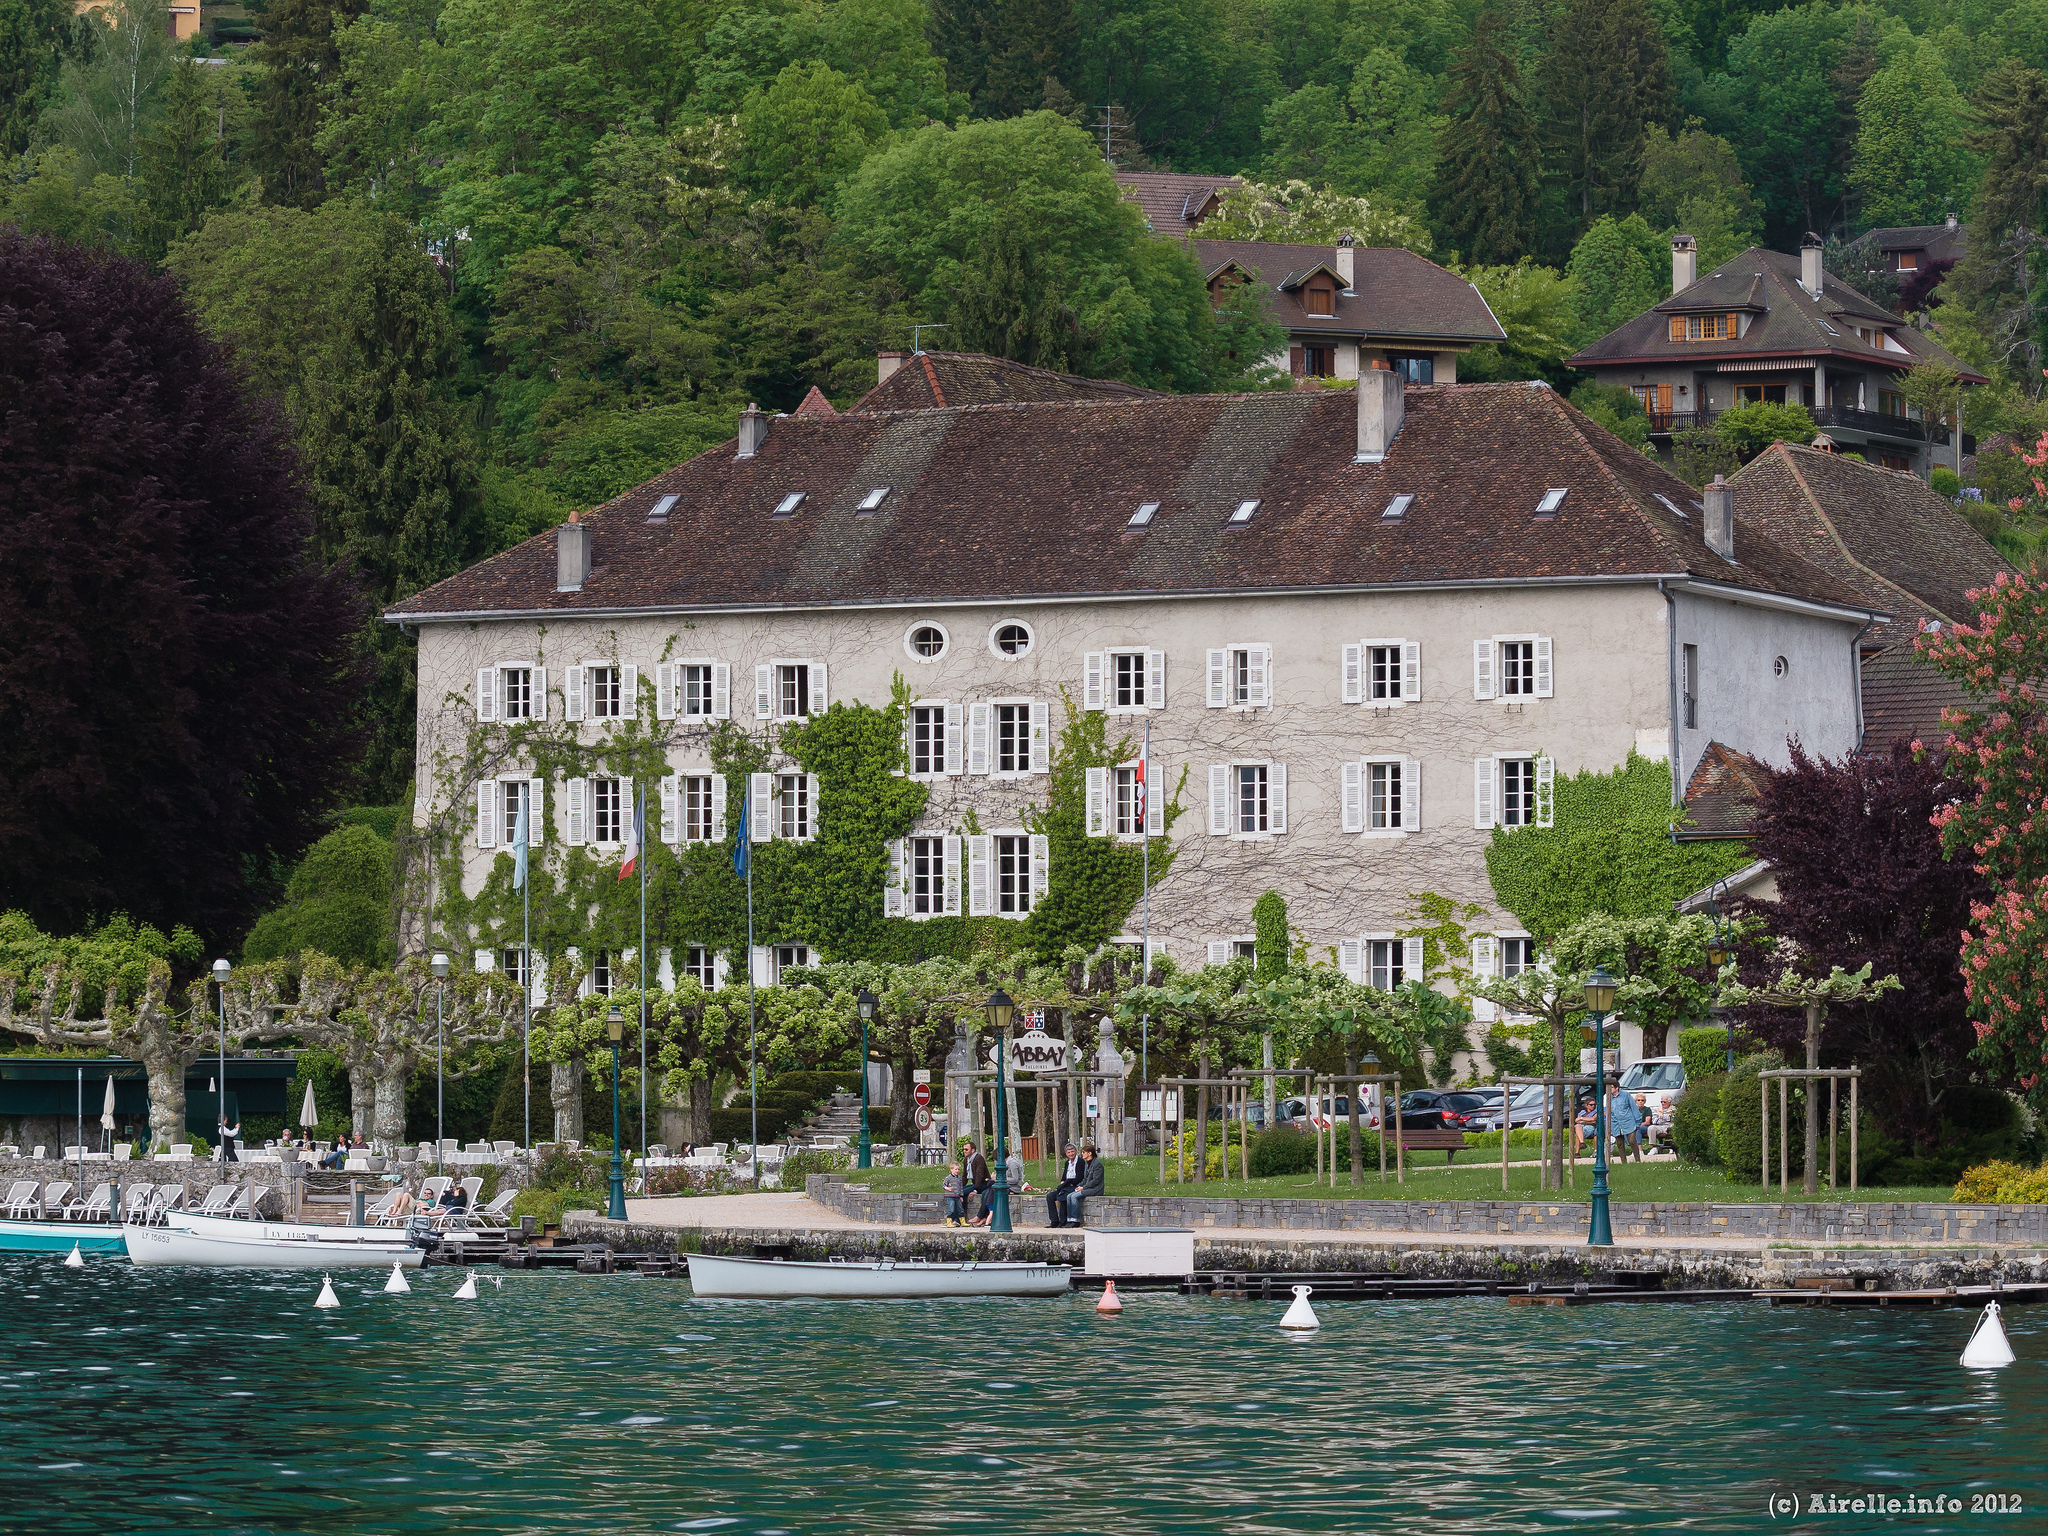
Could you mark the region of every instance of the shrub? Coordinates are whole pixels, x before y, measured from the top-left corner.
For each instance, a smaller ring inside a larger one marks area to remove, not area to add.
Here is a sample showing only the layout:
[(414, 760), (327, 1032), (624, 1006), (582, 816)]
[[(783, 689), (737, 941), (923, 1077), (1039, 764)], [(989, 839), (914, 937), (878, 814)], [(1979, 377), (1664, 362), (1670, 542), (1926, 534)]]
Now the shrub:
[[(1540, 1129), (1523, 1127), (1512, 1130), (1509, 1134), (1509, 1148), (1541, 1149), (1542, 1135)], [(1466, 1145), (1470, 1148), (1499, 1148), (1501, 1133), (1497, 1131), (1483, 1132), (1467, 1132)], [(1340, 1134), (1340, 1142), (1347, 1139)]]
[(1746, 462), (1776, 441), (1785, 441), (1800, 444), (1810, 443), (1817, 432), (1812, 418), (1804, 406), (1757, 401), (1726, 411), (1715, 421), (1715, 431), (1722, 441)]
[[(1762, 1132), (1758, 1072), (1783, 1066), (1783, 1057), (1774, 1051), (1739, 1057), (1734, 1070), (1724, 1078), (1716, 1132), (1721, 1161), (1728, 1169), (1731, 1183), (1761, 1184), (1765, 1181), (1760, 1142)], [(1788, 1096), (1789, 1156), (1793, 1167), (1802, 1166), (1804, 1125), (1803, 1104), (1796, 1092)], [(1772, 1088), (1772, 1165), (1775, 1169), (1778, 1152), (1777, 1119), (1777, 1092)]]
[(1965, 1084), (1951, 1089), (1943, 1097), (1934, 1145), (1918, 1152), (1889, 1141), (1880, 1126), (1867, 1133), (1861, 1162), (1862, 1176), (1875, 1182), (1908, 1185), (1929, 1185), (1953, 1182), (1967, 1169), (1980, 1165), (2017, 1161), (2025, 1134), (2025, 1118), (2018, 1102), (2001, 1091), (1982, 1085)]
[(1935, 493), (1954, 502), (1958, 497), (1962, 487), (1961, 478), (1954, 469), (1944, 466), (1937, 466), (1932, 469), (1930, 476), (1930, 484)]
[(784, 1158), (781, 1172), (782, 1186), (786, 1189), (803, 1189), (808, 1174), (843, 1172), (851, 1168), (853, 1159), (849, 1153), (832, 1151), (803, 1151)]
[(1697, 1026), (1683, 1029), (1678, 1033), (1678, 1051), (1688, 1084), (1699, 1079), (1724, 1073), (1727, 1067), (1726, 1057), (1728, 1034), (1726, 1028), (1715, 1026)]
[(2048, 1203), (2048, 1166), (2029, 1168), (2015, 1162), (1996, 1160), (1972, 1167), (1964, 1172), (1956, 1184), (1952, 1196), (1953, 1200), (1979, 1203)]
[(511, 1214), (516, 1217), (534, 1216), (541, 1227), (559, 1226), (565, 1209), (592, 1209), (603, 1212), (609, 1208), (609, 1186), (595, 1188), (573, 1187), (523, 1190), (515, 1197)]
[[(731, 1143), (752, 1141), (752, 1119), (748, 1109), (744, 1106), (734, 1109), (715, 1109), (709, 1112), (711, 1140)], [(773, 1142), (779, 1139), (791, 1121), (786, 1111), (764, 1107), (759, 1114), (759, 1135), (764, 1142)]]
[[(1671, 1134), (1674, 1149), (1684, 1162), (1702, 1166), (1717, 1166), (1722, 1160), (1715, 1129), (1721, 1109), (1725, 1073), (1718, 1071), (1696, 1075), (1687, 1064), (1687, 1085), (1674, 1104)], [(1686, 1035), (1705, 1031), (1687, 1031)]]
[(894, 1111), (887, 1106), (871, 1106), (868, 1111), (868, 1120), (870, 1139), (887, 1139)]
[(1308, 1135), (1296, 1130), (1277, 1128), (1260, 1133), (1251, 1142), (1250, 1168), (1254, 1177), (1270, 1177), (1296, 1175), (1313, 1170), (1316, 1159), (1314, 1140)]

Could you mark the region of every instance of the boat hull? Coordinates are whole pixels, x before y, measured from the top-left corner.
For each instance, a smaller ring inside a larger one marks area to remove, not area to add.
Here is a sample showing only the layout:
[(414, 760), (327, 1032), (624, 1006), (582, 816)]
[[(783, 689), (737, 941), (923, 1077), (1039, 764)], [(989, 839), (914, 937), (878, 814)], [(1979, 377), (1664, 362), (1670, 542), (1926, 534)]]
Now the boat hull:
[(118, 1254), (124, 1251), (124, 1228), (102, 1223), (0, 1220), (0, 1252), (69, 1252), (75, 1243), (84, 1254)]
[(356, 1268), (420, 1267), (425, 1252), (411, 1244), (402, 1229), (386, 1227), (335, 1227), (171, 1213), (167, 1225), (128, 1227), (127, 1253), (134, 1264), (146, 1266), (194, 1265), (241, 1268), (326, 1270)]
[(699, 1297), (741, 1299), (878, 1299), (971, 1296), (1031, 1297), (1065, 1295), (1070, 1289), (1071, 1266), (1014, 1262), (906, 1264), (876, 1262), (822, 1263), (689, 1254), (688, 1259), (692, 1287)]

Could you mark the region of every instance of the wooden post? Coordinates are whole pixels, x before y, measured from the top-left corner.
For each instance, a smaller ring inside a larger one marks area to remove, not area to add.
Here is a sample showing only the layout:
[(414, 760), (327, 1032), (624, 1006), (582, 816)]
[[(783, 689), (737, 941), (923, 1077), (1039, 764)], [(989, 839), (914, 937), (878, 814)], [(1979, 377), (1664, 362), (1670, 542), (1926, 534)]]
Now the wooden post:
[[(1386, 1083), (1376, 1084), (1380, 1122), (1378, 1139), (1380, 1172), (1383, 1185), (1386, 1180), (1387, 1168), (1386, 1154), (1389, 1114)], [(1398, 1121), (1398, 1092), (1395, 1096), (1394, 1118)], [(1398, 1142), (1398, 1124), (1394, 1131)]]
[(1250, 1099), (1250, 1084), (1249, 1079), (1239, 1091), (1240, 1113), (1240, 1172), (1248, 1188), (1250, 1178), (1248, 1159), (1248, 1115)]
[(1829, 1126), (1830, 1138), (1829, 1189), (1835, 1192), (1838, 1184), (1838, 1165), (1837, 1152), (1839, 1113), (1838, 1093), (1839, 1079), (1832, 1076), (1829, 1078), (1830, 1090)]
[(1507, 1193), (1509, 1186), (1509, 1167), (1508, 1146), (1510, 1130), (1512, 1094), (1506, 1076), (1502, 1075), (1501, 1082), (1503, 1097), (1501, 1173), (1503, 1193)]
[(1789, 1113), (1788, 1080), (1780, 1076), (1778, 1080), (1780, 1091), (1780, 1148), (1781, 1196), (1789, 1193)]
[(1761, 1147), (1760, 1184), (1765, 1192), (1768, 1188), (1769, 1146), (1769, 1079), (1759, 1072), (1759, 1083), (1761, 1098)]
[(1852, 1194), (1857, 1192), (1859, 1176), (1858, 1137), (1859, 1133), (1858, 1120), (1858, 1092), (1860, 1072), (1850, 1077), (1851, 1087), (1851, 1184)]
[(1163, 1194), (1166, 1169), (1167, 1123), (1166, 1111), (1167, 1097), (1166, 1083), (1162, 1078), (1158, 1084), (1159, 1100), (1159, 1146), (1160, 1150), (1159, 1183)]

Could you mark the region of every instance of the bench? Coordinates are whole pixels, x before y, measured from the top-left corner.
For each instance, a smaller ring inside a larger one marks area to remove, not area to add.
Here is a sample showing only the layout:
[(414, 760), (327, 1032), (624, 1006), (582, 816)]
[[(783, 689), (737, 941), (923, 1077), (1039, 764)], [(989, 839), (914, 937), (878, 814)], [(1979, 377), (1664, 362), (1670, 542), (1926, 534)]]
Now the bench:
[(1443, 1128), (1431, 1129), (1402, 1129), (1399, 1133), (1400, 1146), (1405, 1150), (1446, 1150), (1448, 1163), (1453, 1163), (1456, 1151), (1467, 1147), (1465, 1132)]

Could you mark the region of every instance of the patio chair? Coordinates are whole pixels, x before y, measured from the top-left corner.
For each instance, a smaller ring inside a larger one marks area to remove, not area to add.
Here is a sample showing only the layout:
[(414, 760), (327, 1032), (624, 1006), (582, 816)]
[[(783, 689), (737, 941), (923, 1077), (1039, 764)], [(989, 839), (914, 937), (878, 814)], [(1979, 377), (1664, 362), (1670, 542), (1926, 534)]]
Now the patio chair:
[(127, 1186), (124, 1191), (123, 1222), (130, 1224), (139, 1224), (147, 1221), (156, 1192), (155, 1186), (146, 1182), (137, 1182)]
[(10, 1144), (0, 1144), (0, 1156), (20, 1156), (20, 1149), (18, 1146)]
[(367, 1203), (364, 1210), (364, 1225), (387, 1225), (391, 1210), (401, 1191), (394, 1189), (379, 1200)]
[(44, 1186), (35, 1219), (48, 1220), (63, 1220), (63, 1213), (69, 1202), (68, 1198), (73, 1187), (69, 1182), (53, 1182)]
[(453, 1182), (452, 1176), (436, 1175), (423, 1180), (416, 1198), (419, 1204), (424, 1207), (432, 1205)]
[(112, 1183), (104, 1182), (97, 1185), (87, 1197), (68, 1206), (64, 1213), (66, 1220), (73, 1221), (109, 1220), (112, 1199)]
[(207, 1191), (201, 1204), (197, 1209), (197, 1215), (224, 1215), (228, 1213), (228, 1207), (235, 1197), (237, 1192), (235, 1186), (223, 1183), (216, 1185)]
[(511, 1224), (511, 1207), (519, 1192), (515, 1189), (502, 1190), (491, 1202), (472, 1213), (474, 1222), (487, 1227), (505, 1227)]
[(222, 1214), (239, 1218), (253, 1218), (257, 1214), (253, 1197), (253, 1190), (250, 1185), (226, 1186), (233, 1191)]
[(133, 1160), (135, 1149), (133, 1143), (116, 1143), (112, 1149), (112, 1159), (117, 1162), (127, 1162)]
[(465, 1209), (475, 1210), (484, 1180), (479, 1176), (471, 1176), (461, 1180), (460, 1185), (465, 1195)]
[(36, 1160), (44, 1160), (47, 1155), (47, 1150), (46, 1146), (40, 1145), (35, 1146), (31, 1155)]
[(493, 1149), (501, 1159), (516, 1153), (517, 1149), (516, 1142), (509, 1140), (500, 1140), (491, 1144)]
[(35, 1213), (40, 1212), (40, 1180), (21, 1179), (13, 1181), (4, 1199), (5, 1214), (11, 1219), (35, 1219)]

